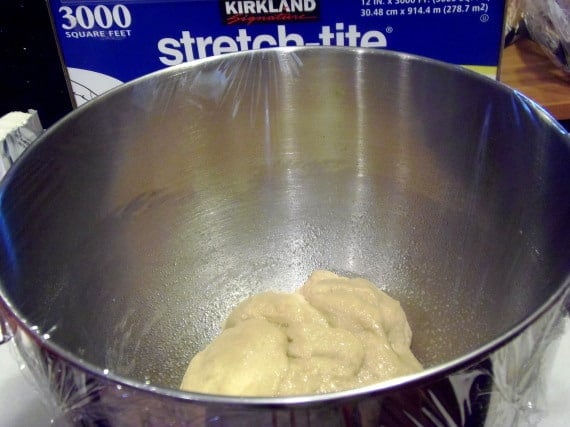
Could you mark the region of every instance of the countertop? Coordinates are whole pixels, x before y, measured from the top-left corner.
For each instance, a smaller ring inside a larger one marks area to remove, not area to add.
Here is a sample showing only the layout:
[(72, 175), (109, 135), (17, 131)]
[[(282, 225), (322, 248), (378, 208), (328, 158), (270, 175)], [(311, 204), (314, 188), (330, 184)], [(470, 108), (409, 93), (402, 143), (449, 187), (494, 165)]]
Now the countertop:
[(560, 68), (556, 67), (537, 44), (527, 39), (520, 39), (516, 43), (505, 48), (503, 52), (501, 63), (500, 80), (537, 102), (553, 115), (558, 120), (570, 120), (570, 75), (563, 72)]

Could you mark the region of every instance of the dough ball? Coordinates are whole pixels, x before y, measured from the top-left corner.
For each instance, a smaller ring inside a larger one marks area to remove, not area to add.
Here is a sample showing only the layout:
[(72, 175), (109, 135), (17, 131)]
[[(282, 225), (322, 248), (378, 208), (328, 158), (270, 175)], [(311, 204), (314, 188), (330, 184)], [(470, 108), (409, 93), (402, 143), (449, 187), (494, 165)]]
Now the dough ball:
[(226, 321), (222, 333), (191, 361), (181, 385), (183, 390), (222, 395), (249, 396), (279, 396), (322, 393), (346, 390), (421, 371), (422, 367), (410, 350), (412, 333), (400, 303), (380, 290), (370, 282), (361, 278), (346, 278), (327, 271), (315, 271), (296, 293), (265, 292), (248, 298), (235, 308)]
[(250, 319), (226, 330), (218, 337), (203, 351), (197, 354), (192, 360), (182, 381), (181, 389), (213, 394), (252, 396), (271, 396), (277, 392), (288, 367), (288, 358), (283, 349), (287, 347), (287, 336), (279, 327), (269, 322), (258, 319)]

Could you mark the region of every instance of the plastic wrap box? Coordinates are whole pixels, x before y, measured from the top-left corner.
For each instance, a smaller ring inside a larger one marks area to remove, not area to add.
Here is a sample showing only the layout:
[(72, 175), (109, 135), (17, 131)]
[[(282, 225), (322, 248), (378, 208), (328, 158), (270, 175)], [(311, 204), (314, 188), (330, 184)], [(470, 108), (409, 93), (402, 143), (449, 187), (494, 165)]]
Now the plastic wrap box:
[(280, 46), (348, 46), (387, 49), (415, 54), (469, 67), (492, 77), (497, 77), (502, 45), (505, 0), (224, 0), (48, 0), (53, 24), (75, 104), (79, 105), (117, 85), (162, 68), (205, 57), (239, 51)]

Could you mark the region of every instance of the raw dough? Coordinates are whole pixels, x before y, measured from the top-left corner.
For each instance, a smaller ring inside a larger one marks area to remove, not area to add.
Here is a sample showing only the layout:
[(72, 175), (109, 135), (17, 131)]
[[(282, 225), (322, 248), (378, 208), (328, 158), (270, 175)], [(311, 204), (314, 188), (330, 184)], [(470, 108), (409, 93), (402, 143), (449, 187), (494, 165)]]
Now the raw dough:
[(226, 321), (223, 332), (209, 345), (192, 359), (181, 384), (181, 390), (223, 395), (256, 396), (281, 396), (332, 392), (350, 389), (420, 371), (422, 367), (410, 350), (412, 333), (400, 303), (363, 278), (348, 279), (327, 271), (315, 271), (301, 288), (292, 294), (267, 292), (250, 297), (237, 306)]

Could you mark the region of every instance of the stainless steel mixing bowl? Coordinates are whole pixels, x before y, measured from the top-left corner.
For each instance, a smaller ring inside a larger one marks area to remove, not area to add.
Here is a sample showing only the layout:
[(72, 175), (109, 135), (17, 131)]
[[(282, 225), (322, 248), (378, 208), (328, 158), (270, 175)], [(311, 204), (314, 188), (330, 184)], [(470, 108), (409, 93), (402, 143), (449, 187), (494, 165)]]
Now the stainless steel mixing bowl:
[[(28, 365), (55, 401), (64, 421), (81, 425), (359, 425), (400, 424), (430, 425), (475, 424), (489, 418), (494, 386), (505, 371), (523, 374), (524, 359), (514, 337), (527, 332), (526, 345), (532, 352), (545, 346), (536, 338), (552, 329), (570, 285), (570, 138), (553, 119), (523, 96), (491, 80), (459, 68), (403, 54), (343, 48), (298, 48), (249, 52), (200, 61), (158, 72), (123, 86), (85, 105), (49, 129), (13, 168), (3, 182), (0, 195), (0, 272), (3, 320)], [(365, 276), (402, 302), (414, 332), (413, 349), (428, 370), (421, 374), (345, 393), (287, 398), (233, 398), (185, 393), (176, 390), (190, 358), (217, 334), (225, 315), (244, 297), (266, 289), (291, 290), (300, 285), (312, 270), (325, 268), (347, 275)], [(513, 345), (520, 357), (503, 357)]]

